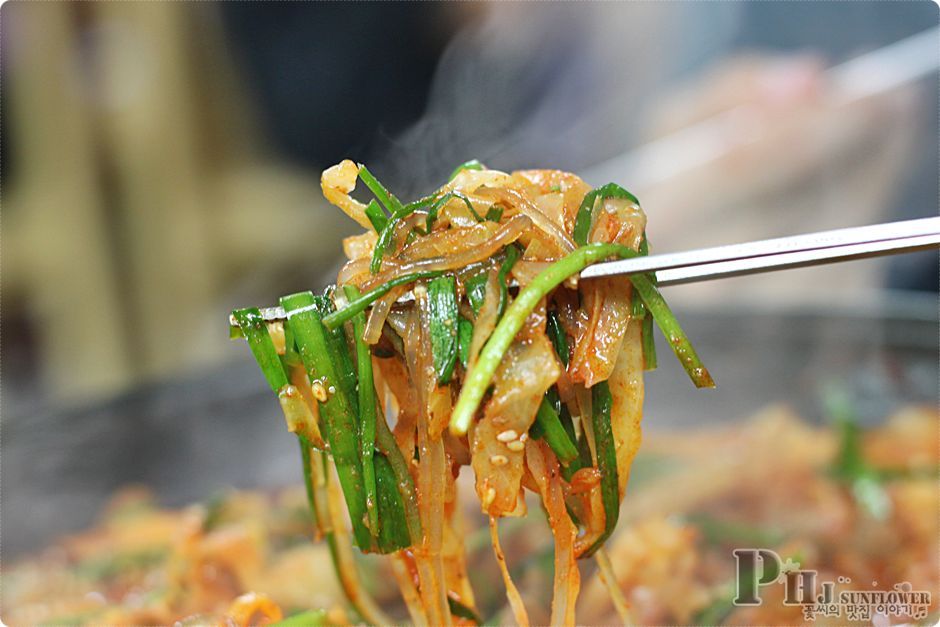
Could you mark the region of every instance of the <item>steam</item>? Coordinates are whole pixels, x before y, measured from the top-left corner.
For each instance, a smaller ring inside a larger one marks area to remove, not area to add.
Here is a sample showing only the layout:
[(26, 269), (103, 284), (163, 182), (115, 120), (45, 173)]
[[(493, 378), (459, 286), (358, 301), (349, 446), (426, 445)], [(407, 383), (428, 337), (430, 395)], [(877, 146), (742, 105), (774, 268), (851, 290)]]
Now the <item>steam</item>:
[[(376, 168), (383, 177), (409, 198), (437, 187), (455, 165), (474, 157), (495, 168), (554, 167), (576, 171), (628, 149), (640, 133), (646, 95), (684, 64), (691, 53), (700, 58), (702, 45), (696, 44), (697, 51), (685, 50), (679, 38), (685, 24), (698, 22), (698, 10), (687, 5), (664, 3), (490, 3), (479, 20), (466, 26), (451, 42), (440, 60), (423, 118), (381, 149)], [(712, 18), (728, 11), (712, 9)], [(711, 19), (711, 25), (729, 22)]]

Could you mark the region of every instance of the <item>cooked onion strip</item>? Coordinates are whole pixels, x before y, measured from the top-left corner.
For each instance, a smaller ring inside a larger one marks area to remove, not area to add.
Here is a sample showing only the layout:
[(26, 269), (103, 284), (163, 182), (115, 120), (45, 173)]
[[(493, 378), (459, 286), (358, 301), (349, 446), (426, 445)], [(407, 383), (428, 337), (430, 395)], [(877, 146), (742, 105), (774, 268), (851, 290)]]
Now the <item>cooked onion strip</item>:
[(506, 561), (505, 556), (500, 546), (498, 532), (497, 519), (490, 516), (489, 521), (491, 541), (495, 557), (499, 566), (503, 581), (506, 588), (506, 593), (517, 624), (521, 627), (528, 627), (530, 623), (528, 617), (522, 598), (512, 580)]
[(415, 273), (438, 272), (460, 268), (481, 261), (490, 257), (502, 248), (519, 238), (531, 224), (531, 220), (524, 216), (515, 216), (501, 225), (492, 237), (481, 245), (472, 245), (451, 255), (441, 256), (422, 259), (403, 264), (398, 268), (393, 269), (376, 276), (365, 283), (361, 288), (366, 289), (397, 281), (403, 276)]
[(477, 192), (484, 197), (488, 196), (502, 201), (513, 207), (521, 214), (529, 217), (537, 228), (546, 234), (551, 241), (556, 245), (561, 253), (566, 254), (574, 250), (577, 246), (574, 240), (562, 229), (560, 225), (553, 221), (524, 196), (514, 189), (485, 189)]
[(598, 566), (598, 572), (601, 581), (606, 588), (616, 611), (624, 626), (631, 626), (636, 624), (633, 618), (626, 600), (618, 584), (607, 552), (603, 549), (599, 549), (594, 556), (596, 562)]

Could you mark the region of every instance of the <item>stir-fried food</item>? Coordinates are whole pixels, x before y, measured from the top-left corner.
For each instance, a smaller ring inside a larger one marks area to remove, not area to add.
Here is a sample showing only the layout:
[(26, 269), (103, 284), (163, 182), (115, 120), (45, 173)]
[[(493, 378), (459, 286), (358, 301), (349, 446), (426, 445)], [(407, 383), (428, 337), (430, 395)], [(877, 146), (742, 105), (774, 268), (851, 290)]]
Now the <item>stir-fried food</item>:
[[(491, 520), (492, 539), (517, 623), (529, 623), (498, 544), (498, 519), (526, 516), (526, 489), (539, 497), (556, 543), (551, 623), (573, 625), (580, 580), (577, 560), (597, 555), (615, 529), (632, 462), (640, 445), (644, 370), (655, 367), (654, 322), (697, 387), (714, 385), (649, 274), (580, 282), (577, 273), (592, 263), (647, 254), (646, 217), (634, 195), (613, 183), (592, 190), (576, 175), (548, 169), (502, 173), (472, 161), (458, 168), (443, 187), (426, 197), (404, 204), (364, 167), (347, 160), (322, 173), (324, 196), (367, 230), (342, 242), (348, 261), (325, 294), (299, 293), (280, 298), (284, 319), (273, 321), (254, 308), (234, 311), (238, 334), (245, 337), (300, 444), (311, 510), (331, 551), (339, 579), (354, 609), (369, 623), (389, 622), (358, 584), (348, 536), (361, 552), (392, 555), (403, 597), (415, 624), (445, 625), (477, 620), (474, 594), (469, 585), (456, 503), (456, 479), (462, 466), (471, 466), (480, 508)], [(367, 205), (351, 195), (360, 180), (375, 197)]]

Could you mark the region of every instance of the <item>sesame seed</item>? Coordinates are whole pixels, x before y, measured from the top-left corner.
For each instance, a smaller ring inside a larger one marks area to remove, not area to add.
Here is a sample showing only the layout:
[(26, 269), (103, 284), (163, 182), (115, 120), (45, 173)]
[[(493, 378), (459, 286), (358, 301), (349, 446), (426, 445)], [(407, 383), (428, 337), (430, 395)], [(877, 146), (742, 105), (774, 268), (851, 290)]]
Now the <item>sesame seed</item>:
[(508, 458), (503, 455), (494, 455), (490, 457), (490, 462), (495, 466), (505, 466), (508, 462)]
[(518, 439), (518, 433), (514, 430), (510, 429), (501, 432), (496, 436), (497, 440), (504, 443), (513, 441)]
[(525, 443), (519, 440), (515, 440), (510, 442), (506, 445), (509, 450), (516, 452), (522, 451), (525, 447)]
[[(325, 402), (329, 399), (329, 394), (326, 386), (318, 378), (311, 383), (311, 389), (314, 396), (319, 402)], [(333, 389), (333, 386), (329, 387)]]
[(496, 497), (496, 491), (494, 487), (489, 487), (486, 492), (482, 502), (483, 508), (488, 508), (494, 501)]

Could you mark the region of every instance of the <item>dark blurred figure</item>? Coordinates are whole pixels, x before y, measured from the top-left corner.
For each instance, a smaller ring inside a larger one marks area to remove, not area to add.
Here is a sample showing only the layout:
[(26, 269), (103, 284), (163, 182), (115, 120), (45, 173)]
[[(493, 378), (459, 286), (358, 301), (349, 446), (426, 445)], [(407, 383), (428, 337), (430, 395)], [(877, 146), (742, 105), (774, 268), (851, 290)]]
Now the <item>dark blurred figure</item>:
[(421, 117), (440, 54), (458, 25), (453, 8), (444, 3), (359, 3), (302, 2), (296, 3), (220, 3), (223, 20), (231, 38), (234, 55), (262, 110), (263, 123), (283, 153), (313, 170), (321, 169), (348, 155), (366, 161), (375, 147), (377, 137), (393, 138)]

